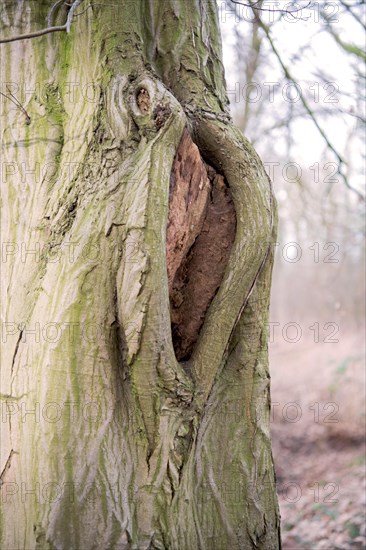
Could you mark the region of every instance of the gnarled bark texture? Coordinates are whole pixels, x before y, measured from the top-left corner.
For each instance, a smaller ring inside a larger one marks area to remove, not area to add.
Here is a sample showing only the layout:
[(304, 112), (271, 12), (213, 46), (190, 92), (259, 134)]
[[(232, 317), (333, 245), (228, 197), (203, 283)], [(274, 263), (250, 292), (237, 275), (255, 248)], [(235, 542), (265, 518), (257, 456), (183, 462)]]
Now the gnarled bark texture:
[[(276, 211), (270, 183), (256, 152), (231, 122), (227, 107), (215, 0), (100, 1), (78, 6), (70, 34), (62, 33), (1, 45), (2, 92), (10, 91), (23, 104), (32, 121), (2, 96), (1, 150), (2, 154), (2, 342), (1, 549), (169, 549), (174, 550), (279, 549), (279, 519), (269, 432), (269, 379), (267, 355), (267, 326), (272, 260), (271, 243), (276, 231)], [(2, 37), (44, 28), (53, 1), (2, 2)], [(58, 1), (50, 16), (59, 25), (65, 20), (67, 7)]]

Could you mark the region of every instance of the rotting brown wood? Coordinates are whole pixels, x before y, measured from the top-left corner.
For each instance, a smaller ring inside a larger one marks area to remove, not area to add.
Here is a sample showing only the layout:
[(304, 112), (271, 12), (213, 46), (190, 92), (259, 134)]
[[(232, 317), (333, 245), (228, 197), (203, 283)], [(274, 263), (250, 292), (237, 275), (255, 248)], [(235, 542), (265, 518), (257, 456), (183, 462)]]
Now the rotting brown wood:
[(229, 188), (223, 176), (217, 173), (214, 168), (204, 162), (197, 147), (193, 142), (187, 130), (185, 130), (178, 148), (172, 168), (169, 202), (169, 215), (167, 231), (167, 264), (173, 343), (176, 356), (179, 361), (189, 359), (196, 341), (207, 310), (221, 283), (235, 236), (236, 224), (235, 209)]

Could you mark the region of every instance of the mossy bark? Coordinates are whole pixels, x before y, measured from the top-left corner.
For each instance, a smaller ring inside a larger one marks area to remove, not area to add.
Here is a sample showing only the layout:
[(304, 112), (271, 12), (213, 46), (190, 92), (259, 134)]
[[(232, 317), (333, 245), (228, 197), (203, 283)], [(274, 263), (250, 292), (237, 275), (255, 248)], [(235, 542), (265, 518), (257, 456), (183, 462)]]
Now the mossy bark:
[[(279, 518), (269, 431), (269, 381), (267, 347), (267, 325), (276, 218), (275, 200), (261, 161), (249, 143), (232, 124), (227, 107), (215, 0), (101, 1), (79, 7), (70, 34), (55, 34), (1, 46), (2, 92), (9, 90), (22, 102), (32, 121), (28, 126), (23, 113), (2, 96), (2, 346), (1, 547), (5, 549), (202, 549), (279, 549)], [(169, 204), (169, 184), (174, 156), (186, 127), (205, 160), (227, 178), (236, 210), (236, 235), (223, 281), (210, 306), (188, 365), (176, 361), (171, 334), (166, 256), (166, 228)], [(2, 31), (5, 36), (43, 28), (52, 2), (3, 2)], [(62, 23), (66, 14), (61, 9), (53, 15)]]

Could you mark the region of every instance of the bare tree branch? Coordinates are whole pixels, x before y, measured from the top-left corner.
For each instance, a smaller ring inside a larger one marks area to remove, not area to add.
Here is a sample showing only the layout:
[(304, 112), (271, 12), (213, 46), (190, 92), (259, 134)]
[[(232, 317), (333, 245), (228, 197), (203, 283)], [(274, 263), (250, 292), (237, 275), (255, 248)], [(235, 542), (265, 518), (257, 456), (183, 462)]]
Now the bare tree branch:
[(0, 37), (0, 43), (6, 43), (38, 37), (43, 35), (55, 32), (64, 31), (66, 31), (66, 25), (61, 25), (63, 26), (58, 26), (50, 27), (37, 31), (20, 35), (14, 35), (10, 37), (4, 39)]
[(4, 97), (12, 102), (25, 116), (27, 125), (29, 125), (31, 121), (31, 119), (29, 115), (25, 109), (21, 104), (17, 98), (12, 94), (8, 88), (7, 89), (9, 95), (7, 95), (0, 91), (0, 94)]
[[(351, 14), (351, 15), (357, 22), (361, 24), (361, 25), (366, 31), (366, 26), (363, 22), (362, 19), (353, 12), (352, 7), (343, 0), (339, 0), (340, 4), (345, 8), (347, 12)], [(364, 6), (364, 0), (362, 0), (362, 1), (355, 4), (355, 6)]]
[[(300, 99), (303, 106), (308, 114), (330, 150), (331, 150), (336, 157), (339, 163), (338, 172), (342, 178), (347, 188), (348, 188), (358, 195), (363, 201), (366, 198), (356, 189), (350, 185), (347, 177), (342, 170), (347, 164), (341, 155), (332, 144), (322, 128), (319, 124), (314, 113), (310, 107), (307, 101), (302, 93), (300, 93)], [(280, 64), (283, 70), (285, 76), (289, 81), (293, 82), (298, 86), (296, 79), (293, 77), (288, 68), (284, 63), (281, 56), (274, 43), (270, 34), (269, 27), (263, 23), (258, 14), (253, 10), (254, 15), (257, 19), (258, 23), (265, 33), (272, 50)]]
[(65, 4), (65, 0), (57, 0), (51, 7), (49, 11), (47, 19), (48, 27), (52, 27), (52, 23), (54, 14), (57, 8), (62, 5)]
[(339, 35), (332, 26), (329, 18), (324, 16), (326, 23), (326, 29), (333, 38), (338, 45), (347, 53), (354, 55), (359, 59), (366, 61), (366, 55), (364, 51), (360, 48), (354, 44), (343, 41)]
[[(293, 10), (283, 9), (274, 9), (264, 8), (257, 5), (261, 2), (258, 0), (257, 1), (253, 3), (248, 3), (250, 4), (237, 0), (231, 0), (234, 4), (241, 5), (245, 7), (248, 7), (258, 11), (265, 12), (275, 13), (279, 13), (283, 14), (286, 13), (288, 14), (295, 19), (294, 13), (296, 13), (303, 10), (304, 9), (308, 8), (311, 4), (311, 0), (305, 5), (307, 6), (300, 7)], [(308, 18), (303, 18), (301, 19), (305, 20)]]
[[(75, 9), (78, 7), (83, 0), (75, 0), (71, 6), (67, 17), (66, 24), (58, 26), (53, 26), (46, 28), (33, 32), (20, 35), (14, 35), (10, 37), (6, 38), (0, 38), (0, 43), (7, 43), (21, 40), (35, 38), (47, 34), (56, 32), (65, 31), (69, 33), (70, 31)], [(59, 5), (58, 1), (52, 8), (56, 7), (56, 4)]]
[(67, 33), (69, 33), (71, 28), (71, 25), (75, 9), (81, 4), (82, 0), (75, 0), (70, 8), (70, 11), (69, 11), (66, 23), (66, 29)]

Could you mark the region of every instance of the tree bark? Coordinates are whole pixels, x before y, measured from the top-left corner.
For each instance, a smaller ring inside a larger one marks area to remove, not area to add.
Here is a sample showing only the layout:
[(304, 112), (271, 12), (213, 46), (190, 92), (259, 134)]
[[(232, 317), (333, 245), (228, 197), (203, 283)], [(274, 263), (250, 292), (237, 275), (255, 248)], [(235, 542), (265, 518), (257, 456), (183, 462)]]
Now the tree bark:
[[(276, 206), (269, 180), (253, 147), (232, 124), (227, 108), (217, 9), (215, 0), (109, 1), (79, 5), (70, 31), (1, 45), (2, 93), (10, 92), (20, 101), (31, 119), (2, 96), (2, 346), (1, 547), (5, 549), (215, 549), (280, 549), (279, 518), (269, 431), (270, 400), (267, 343), (269, 297), (276, 223)], [(174, 160), (184, 132), (188, 131), (204, 162), (221, 177), (230, 191), (236, 214), (235, 237), (221, 282), (208, 307), (190, 355), (177, 361), (172, 337), (167, 258), (167, 225), (171, 200), (169, 191)], [(2, 13), (2, 37), (44, 28), (52, 2), (5, 2)], [(60, 5), (54, 10), (55, 24), (64, 24), (67, 8)]]

